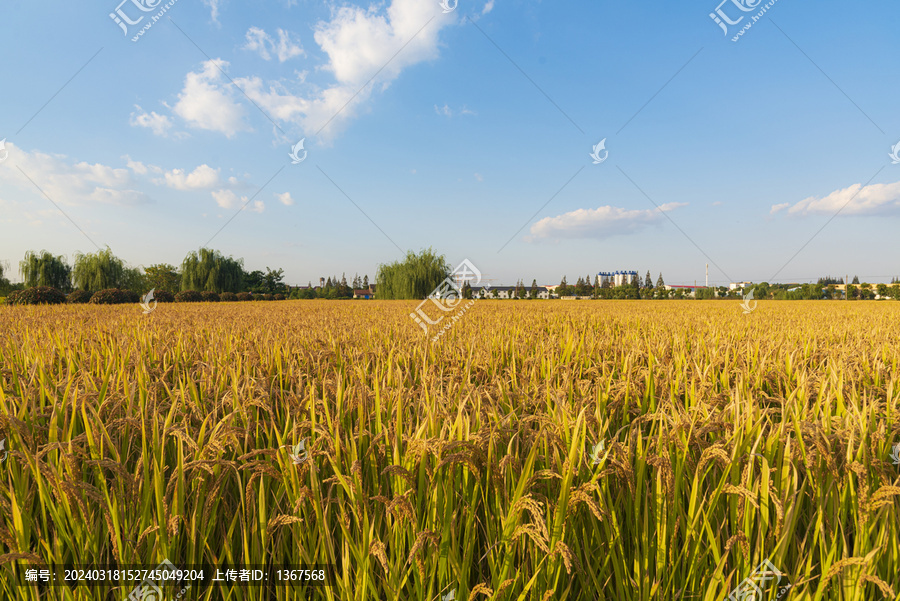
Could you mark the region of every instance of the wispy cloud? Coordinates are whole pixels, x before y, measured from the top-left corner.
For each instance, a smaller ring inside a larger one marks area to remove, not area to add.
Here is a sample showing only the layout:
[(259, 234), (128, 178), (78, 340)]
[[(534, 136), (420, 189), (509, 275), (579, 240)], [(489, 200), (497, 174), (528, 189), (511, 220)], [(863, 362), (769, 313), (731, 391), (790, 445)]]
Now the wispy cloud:
[(7, 140), (6, 147), (10, 159), (0, 164), (0, 200), (14, 201), (13, 197), (3, 199), (10, 187), (40, 195), (29, 178), (39, 184), (41, 188), (55, 203), (72, 206), (87, 206), (99, 204), (134, 205), (150, 202), (150, 198), (143, 192), (136, 189), (138, 182), (134, 175), (147, 168), (137, 162), (132, 169), (130, 160), (128, 167), (115, 167), (98, 163), (90, 163), (71, 159), (65, 155), (44, 153), (39, 151), (25, 151)]
[(606, 205), (593, 209), (580, 209), (553, 217), (543, 218), (530, 228), (530, 236), (525, 238), (529, 241), (544, 239), (568, 239), (587, 238), (602, 239), (620, 235), (632, 234), (662, 220), (662, 212), (670, 211), (684, 206), (688, 203), (669, 203), (660, 206), (659, 209), (631, 210)]
[(290, 33), (280, 28), (276, 30), (278, 40), (276, 41), (262, 29), (257, 27), (251, 27), (246, 34), (246, 42), (244, 49), (256, 52), (265, 60), (271, 60), (273, 54), (278, 58), (279, 62), (284, 62), (292, 58), (306, 55), (300, 43), (292, 41)]
[(886, 184), (874, 184), (866, 186), (855, 184), (846, 188), (837, 190), (821, 198), (811, 196), (794, 204), (784, 203), (773, 205), (769, 214), (773, 214), (786, 210), (788, 215), (797, 215), (801, 216), (823, 214), (833, 215), (839, 212), (845, 215), (900, 215), (900, 182)]
[(220, 0), (202, 0), (203, 4), (209, 8), (211, 15), (211, 19), (214, 23), (219, 24), (218, 18), (219, 14), (219, 10)]
[(442, 106), (434, 105), (435, 112), (439, 115), (447, 117), (475, 115), (476, 113), (464, 106), (460, 109), (452, 109), (447, 103)]

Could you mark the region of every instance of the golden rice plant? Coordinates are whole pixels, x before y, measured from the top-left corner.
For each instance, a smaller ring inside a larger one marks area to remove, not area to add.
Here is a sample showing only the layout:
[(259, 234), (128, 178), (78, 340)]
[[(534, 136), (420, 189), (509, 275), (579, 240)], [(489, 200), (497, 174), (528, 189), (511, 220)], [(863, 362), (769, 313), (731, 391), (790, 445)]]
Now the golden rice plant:
[[(0, 307), (0, 434), (8, 454), (0, 465), (0, 599), (126, 599), (134, 583), (119, 581), (105, 592), (59, 587), (41, 592), (21, 579), (25, 567), (58, 564), (244, 564), (333, 565), (332, 587), (192, 588), (184, 599), (439, 600), (574, 600), (724, 599), (766, 559), (791, 583), (781, 600), (900, 601), (900, 467), (890, 460), (900, 418), (900, 304), (886, 303), (763, 302), (747, 316), (737, 302), (667, 301), (479, 301), (434, 344), (408, 316), (415, 303), (302, 301), (159, 306), (150, 316), (133, 306)], [(294, 462), (291, 449), (304, 440), (308, 460)]]

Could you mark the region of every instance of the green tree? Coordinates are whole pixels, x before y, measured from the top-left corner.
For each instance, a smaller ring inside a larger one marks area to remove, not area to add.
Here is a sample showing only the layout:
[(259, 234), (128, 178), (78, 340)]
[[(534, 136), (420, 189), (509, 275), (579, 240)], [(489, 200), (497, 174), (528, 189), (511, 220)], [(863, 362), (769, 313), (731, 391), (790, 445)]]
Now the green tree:
[(73, 271), (73, 278), (76, 288), (90, 292), (94, 292), (110, 288), (120, 288), (125, 286), (126, 280), (125, 272), (126, 268), (123, 261), (114, 255), (108, 247), (96, 253), (77, 254)]
[(529, 297), (532, 299), (536, 299), (538, 296), (539, 290), (538, 292), (538, 287), (536, 281), (536, 279), (533, 279), (533, 281), (531, 285)]
[(210, 291), (219, 293), (226, 292), (244, 292), (244, 279), (243, 260), (225, 256), (215, 250), (202, 248), (195, 252), (191, 252), (187, 255), (182, 264), (182, 290)]
[(410, 250), (404, 260), (391, 263), (379, 265), (376, 277), (376, 286), (378, 298), (387, 300), (402, 299), (423, 299), (432, 293), (450, 273), (451, 267), (446, 261), (444, 255), (438, 255), (429, 247), (417, 254)]
[(665, 284), (661, 272), (660, 272), (656, 285), (657, 288), (664, 288)]
[(273, 270), (266, 266), (266, 272), (263, 277), (263, 281), (265, 289), (265, 293), (273, 294), (282, 293), (285, 291), (286, 287), (283, 281), (284, 277), (284, 273), (283, 269)]
[(644, 287), (648, 289), (652, 288), (653, 286), (651, 275), (649, 270), (647, 270), (644, 282)]
[(28, 288), (38, 286), (49, 286), (65, 291), (71, 290), (71, 277), (72, 269), (66, 262), (64, 256), (54, 256), (45, 250), (38, 254), (28, 250), (20, 264), (20, 272), (24, 281), (24, 287)]
[(888, 286), (883, 283), (879, 283), (881, 284), (877, 284), (876, 289), (878, 295), (883, 298), (887, 296), (888, 294)]
[(181, 279), (176, 267), (169, 264), (155, 264), (148, 267), (144, 268), (144, 272), (148, 289), (152, 289), (166, 291), (174, 293), (181, 290), (180, 281)]
[(119, 285), (120, 288), (132, 291), (141, 294), (150, 290), (148, 283), (148, 278), (143, 274), (139, 268), (130, 268), (126, 267), (123, 272), (123, 275)]
[(860, 283), (858, 276), (855, 275), (851, 283), (855, 285), (859, 285)]

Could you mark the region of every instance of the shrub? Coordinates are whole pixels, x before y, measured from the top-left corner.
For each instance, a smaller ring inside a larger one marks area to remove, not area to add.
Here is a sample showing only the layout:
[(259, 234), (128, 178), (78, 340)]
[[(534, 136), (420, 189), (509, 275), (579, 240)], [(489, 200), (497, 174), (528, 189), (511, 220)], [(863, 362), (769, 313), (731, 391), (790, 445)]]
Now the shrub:
[(248, 292), (241, 292), (236, 294), (236, 297), (238, 301), (248, 301), (253, 300), (253, 296)]
[(175, 301), (175, 295), (167, 290), (154, 290), (154, 300), (160, 303), (170, 303)]
[(286, 298), (284, 294), (279, 293), (274, 295), (274, 299), (278, 301), (285, 300)]
[(220, 301), (225, 302), (233, 302), (238, 300), (237, 295), (232, 292), (224, 292), (219, 295)]
[(89, 302), (92, 304), (122, 304), (132, 302), (127, 291), (115, 288), (111, 288), (98, 291), (93, 294)]
[(77, 304), (88, 303), (91, 299), (92, 295), (90, 292), (83, 290), (75, 290), (67, 296), (67, 302), (73, 304)]
[(201, 293), (197, 291), (191, 290), (188, 290), (179, 292), (175, 296), (175, 302), (201, 302), (203, 299)]
[(62, 304), (67, 302), (66, 295), (58, 289), (47, 286), (41, 286), (28, 288), (24, 290), (12, 292), (7, 298), (7, 304), (29, 305), (46, 304)]
[(274, 299), (274, 295), (272, 294), (266, 294), (262, 295), (262, 300), (269, 301), (273, 301)]
[(140, 294), (132, 290), (122, 290), (123, 296), (126, 300), (123, 302), (132, 303), (138, 303), (142, 302), (142, 298)]
[(199, 294), (201, 294), (201, 298), (203, 302), (220, 302), (220, 296), (218, 293), (210, 291), (203, 291)]

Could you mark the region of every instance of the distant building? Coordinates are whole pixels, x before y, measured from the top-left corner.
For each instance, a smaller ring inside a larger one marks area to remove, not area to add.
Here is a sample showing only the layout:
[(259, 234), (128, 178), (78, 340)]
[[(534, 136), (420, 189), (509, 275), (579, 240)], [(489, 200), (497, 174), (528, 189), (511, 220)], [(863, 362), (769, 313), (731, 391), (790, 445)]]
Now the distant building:
[(374, 298), (374, 294), (371, 290), (367, 288), (368, 289), (357, 289), (353, 291), (353, 298), (371, 299)]
[(729, 284), (729, 290), (733, 290), (740, 289), (753, 285), (753, 282), (746, 281), (744, 282), (733, 282)]
[(599, 272), (597, 276), (597, 285), (602, 287), (608, 282), (611, 287), (617, 287), (630, 284), (640, 284), (638, 273), (635, 271), (616, 271), (614, 272)]

